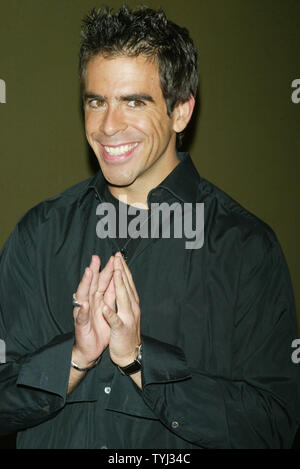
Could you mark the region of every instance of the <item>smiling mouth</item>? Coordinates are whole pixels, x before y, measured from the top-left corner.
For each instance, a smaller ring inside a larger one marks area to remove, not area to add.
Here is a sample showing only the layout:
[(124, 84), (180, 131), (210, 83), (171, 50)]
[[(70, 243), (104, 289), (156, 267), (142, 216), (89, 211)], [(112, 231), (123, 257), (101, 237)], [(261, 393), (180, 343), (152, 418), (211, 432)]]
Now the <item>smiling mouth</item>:
[(116, 146), (110, 146), (101, 144), (103, 156), (106, 160), (111, 161), (121, 161), (129, 157), (133, 152), (139, 144), (139, 142), (134, 142), (134, 143), (122, 145), (123, 144)]
[(133, 143), (135, 144), (121, 145), (116, 147), (108, 146), (103, 146), (106, 152), (110, 155), (115, 156), (119, 156), (124, 155), (130, 151), (137, 147), (138, 143)]

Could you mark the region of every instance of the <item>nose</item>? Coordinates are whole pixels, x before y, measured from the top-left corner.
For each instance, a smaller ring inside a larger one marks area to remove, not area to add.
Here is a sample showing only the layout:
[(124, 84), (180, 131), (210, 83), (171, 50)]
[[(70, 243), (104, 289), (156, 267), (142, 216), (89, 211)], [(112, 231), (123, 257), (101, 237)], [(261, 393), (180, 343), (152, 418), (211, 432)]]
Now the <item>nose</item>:
[(108, 106), (103, 116), (101, 123), (101, 131), (107, 136), (112, 136), (116, 134), (121, 131), (123, 131), (126, 129), (127, 125), (125, 121), (124, 115), (121, 110), (118, 106), (114, 107), (115, 106)]

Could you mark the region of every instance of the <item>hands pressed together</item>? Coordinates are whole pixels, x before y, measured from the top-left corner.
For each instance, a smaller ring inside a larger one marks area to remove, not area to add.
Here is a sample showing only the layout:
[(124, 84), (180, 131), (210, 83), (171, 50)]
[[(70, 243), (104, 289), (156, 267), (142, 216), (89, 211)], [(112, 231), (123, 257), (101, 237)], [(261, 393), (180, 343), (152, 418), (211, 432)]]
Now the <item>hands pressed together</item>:
[(117, 365), (123, 367), (134, 361), (136, 357), (136, 346), (141, 343), (140, 330), (140, 314), (139, 299), (131, 273), (120, 252), (111, 257), (104, 268), (99, 273), (101, 262), (97, 255), (93, 255), (90, 265), (85, 271), (76, 293), (76, 298), (82, 307), (75, 307), (73, 312), (75, 328), (75, 343), (73, 349), (72, 359), (81, 367), (89, 367), (103, 352), (108, 345), (111, 359)]

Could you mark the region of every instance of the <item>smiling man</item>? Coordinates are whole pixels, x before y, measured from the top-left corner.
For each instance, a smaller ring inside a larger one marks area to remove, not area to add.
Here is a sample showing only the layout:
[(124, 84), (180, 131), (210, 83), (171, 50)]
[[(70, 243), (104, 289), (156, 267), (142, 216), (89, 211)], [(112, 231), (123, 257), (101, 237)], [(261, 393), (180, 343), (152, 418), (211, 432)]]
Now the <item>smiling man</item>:
[[(287, 448), (291, 446), (299, 421), (299, 368), (291, 360), (291, 345), (297, 336), (295, 309), (288, 268), (274, 231), (212, 184), (200, 177), (188, 154), (177, 152), (176, 145), (189, 122), (194, 108), (198, 79), (196, 51), (187, 30), (167, 20), (163, 12), (145, 8), (131, 10), (123, 6), (119, 11), (93, 10), (84, 21), (80, 57), (80, 76), (87, 139), (99, 162), (100, 170), (95, 176), (34, 207), (20, 220), (3, 250), (0, 265), (0, 338), (5, 344), (5, 363), (0, 364), (0, 434), (18, 431), (18, 448), (181, 448)], [(181, 229), (167, 237), (138, 236), (126, 227), (138, 221), (142, 229), (153, 218), (155, 206), (168, 208), (170, 227), (182, 228), (181, 207), (192, 207), (192, 215), (198, 214), (198, 204), (204, 204), (205, 241), (187, 249), (186, 231)], [(107, 205), (115, 210), (119, 228), (115, 236), (99, 237), (99, 216)]]

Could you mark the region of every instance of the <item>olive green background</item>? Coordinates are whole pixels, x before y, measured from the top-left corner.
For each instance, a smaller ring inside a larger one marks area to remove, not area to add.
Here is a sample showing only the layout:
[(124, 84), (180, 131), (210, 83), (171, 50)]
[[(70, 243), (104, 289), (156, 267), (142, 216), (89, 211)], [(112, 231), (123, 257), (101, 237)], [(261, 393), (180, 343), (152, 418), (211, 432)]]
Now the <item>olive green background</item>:
[[(201, 175), (213, 182), (273, 227), (280, 241), (289, 265), (298, 305), (300, 301), (299, 200), (299, 140), (300, 104), (294, 104), (291, 99), (293, 79), (300, 78), (299, 46), (300, 42), (300, 0), (147, 0), (146, 5), (153, 7), (163, 7), (170, 19), (188, 28), (198, 48), (201, 86), (201, 104), (198, 108), (184, 149), (189, 149)], [(2, 246), (18, 219), (33, 205), (90, 176), (96, 168), (95, 159), (87, 149), (80, 107), (77, 67), (81, 18), (93, 7), (105, 4), (92, 0), (0, 0), (0, 78), (5, 80), (7, 88), (7, 104), (0, 104), (0, 164), (1, 198), (0, 245)], [(106, 4), (118, 8), (122, 2), (109, 0)], [(130, 7), (144, 2), (127, 0)]]
[[(213, 182), (273, 227), (280, 241), (288, 261), (298, 306), (300, 302), (299, 198), (300, 106), (291, 102), (291, 82), (300, 76), (300, 0), (146, 0), (138, 1), (126, 0), (129, 7), (144, 3), (152, 7), (163, 7), (170, 19), (188, 28), (198, 48), (201, 85), (201, 104), (198, 108), (184, 149), (189, 149), (201, 175)], [(92, 7), (106, 4), (117, 9), (122, 1), (112, 0), (101, 3), (96, 0), (0, 0), (0, 78), (5, 80), (7, 88), (7, 103), (0, 106), (0, 249), (19, 218), (33, 205), (92, 175), (96, 168), (95, 160), (86, 145), (80, 108), (77, 66), (81, 19)], [(14, 437), (0, 439), (0, 448), (14, 447)], [(300, 447), (300, 437), (295, 442), (295, 447)]]

